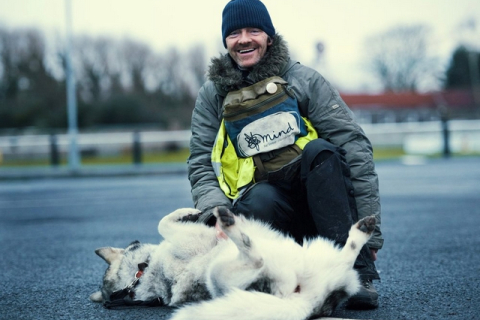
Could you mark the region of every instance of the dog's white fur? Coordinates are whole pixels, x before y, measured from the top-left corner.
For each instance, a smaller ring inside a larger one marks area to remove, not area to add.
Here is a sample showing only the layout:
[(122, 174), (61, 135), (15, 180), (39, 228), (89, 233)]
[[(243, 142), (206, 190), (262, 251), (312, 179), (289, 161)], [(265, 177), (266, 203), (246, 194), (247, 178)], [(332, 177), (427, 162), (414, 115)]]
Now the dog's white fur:
[(89, 296), (94, 301), (101, 302), (109, 299), (111, 293), (126, 287), (131, 283), (139, 263), (147, 261), (149, 265), (134, 290), (136, 300), (150, 300), (160, 297), (167, 306), (183, 306), (174, 313), (172, 320), (195, 319), (201, 320), (250, 319), (254, 320), (283, 319), (306, 319), (312, 316), (329, 316), (338, 303), (357, 292), (359, 288), (358, 275), (353, 269), (354, 262), (361, 248), (369, 239), (375, 224), (375, 217), (366, 217), (351, 227), (346, 245), (342, 248), (335, 246), (332, 241), (320, 238), (304, 241), (303, 246), (298, 245), (293, 239), (273, 230), (264, 223), (234, 215), (229, 211), (215, 212), (220, 227), (229, 239), (217, 239), (215, 229), (196, 222), (184, 222), (185, 218), (198, 216), (200, 212), (195, 209), (184, 208), (175, 211), (162, 219), (157, 229), (164, 239), (159, 245), (143, 244), (133, 244), (125, 249), (105, 247), (95, 250), (109, 265), (104, 277), (102, 291)]

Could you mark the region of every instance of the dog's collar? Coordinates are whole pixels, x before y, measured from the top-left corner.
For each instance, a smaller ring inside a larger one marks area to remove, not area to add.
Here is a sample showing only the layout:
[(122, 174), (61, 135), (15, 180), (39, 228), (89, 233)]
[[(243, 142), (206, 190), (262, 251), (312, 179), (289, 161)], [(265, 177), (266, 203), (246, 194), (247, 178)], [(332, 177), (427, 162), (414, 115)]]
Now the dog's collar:
[(134, 276), (134, 280), (129, 285), (122, 289), (114, 292), (110, 295), (109, 301), (105, 301), (103, 305), (109, 309), (113, 308), (130, 307), (134, 306), (143, 307), (150, 307), (161, 306), (165, 305), (161, 297), (147, 301), (137, 300), (133, 300), (135, 293), (133, 289), (138, 285), (140, 279), (144, 273), (145, 269), (149, 266), (147, 262), (142, 263), (138, 264), (138, 270)]
[(113, 302), (117, 300), (120, 300), (124, 299), (127, 295), (132, 299), (134, 298), (135, 294), (135, 293), (133, 289), (138, 285), (140, 279), (143, 274), (145, 269), (149, 266), (147, 262), (143, 262), (143, 263), (138, 264), (138, 272), (137, 270), (134, 276), (134, 280), (128, 285), (124, 288), (116, 291), (111, 294), (110, 297), (110, 301)]

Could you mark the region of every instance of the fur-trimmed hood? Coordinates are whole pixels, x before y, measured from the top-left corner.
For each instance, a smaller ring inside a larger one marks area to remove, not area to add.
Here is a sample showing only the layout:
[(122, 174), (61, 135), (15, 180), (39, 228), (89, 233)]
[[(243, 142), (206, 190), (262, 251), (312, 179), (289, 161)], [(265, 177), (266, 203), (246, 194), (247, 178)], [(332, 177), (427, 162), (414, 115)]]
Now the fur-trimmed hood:
[[(249, 74), (248, 79), (252, 84), (273, 76), (278, 76), (282, 74), (288, 64), (290, 58), (288, 48), (286, 43), (281, 35), (276, 34), (271, 45), (263, 58), (254, 67)], [(246, 85), (242, 76), (242, 73), (228, 53), (212, 59), (207, 75), (209, 80), (214, 81), (216, 88), (227, 92), (240, 89)]]

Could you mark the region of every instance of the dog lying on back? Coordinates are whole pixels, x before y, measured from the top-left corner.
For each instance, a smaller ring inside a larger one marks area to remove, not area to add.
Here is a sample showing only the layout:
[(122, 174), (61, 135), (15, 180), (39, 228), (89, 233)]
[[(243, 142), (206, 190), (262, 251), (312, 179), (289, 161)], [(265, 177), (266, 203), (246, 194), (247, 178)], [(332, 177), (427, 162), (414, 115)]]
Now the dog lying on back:
[(301, 320), (316, 316), (330, 316), (338, 304), (357, 292), (360, 286), (357, 274), (353, 265), (360, 250), (370, 237), (375, 227), (375, 216), (366, 217), (352, 226), (345, 246), (341, 249), (331, 241), (319, 237), (311, 240), (306, 240), (302, 247), (292, 239), (272, 229), (264, 223), (235, 215), (227, 209), (216, 210), (215, 214), (219, 227), (226, 235), (226, 239), (217, 237), (217, 229), (195, 222), (201, 213), (195, 209), (178, 209), (165, 217), (159, 222), (158, 230), (164, 239), (159, 245), (143, 244), (135, 241), (125, 249), (106, 247), (94, 251), (110, 265), (104, 274), (102, 289), (89, 297), (92, 301), (104, 303), (107, 308), (119, 305), (163, 305), (181, 307), (172, 315), (172, 320), (209, 320), (242, 319), (261, 320), (276, 319)]

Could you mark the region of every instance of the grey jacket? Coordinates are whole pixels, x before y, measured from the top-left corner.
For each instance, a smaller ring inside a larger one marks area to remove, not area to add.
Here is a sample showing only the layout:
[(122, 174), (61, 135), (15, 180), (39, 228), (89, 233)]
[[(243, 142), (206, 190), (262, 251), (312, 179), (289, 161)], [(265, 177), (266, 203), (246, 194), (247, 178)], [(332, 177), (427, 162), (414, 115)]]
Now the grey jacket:
[(377, 228), (369, 243), (370, 248), (380, 249), (384, 244), (380, 228), (381, 223), (378, 178), (374, 167), (371, 143), (359, 125), (354, 121), (352, 113), (334, 88), (316, 71), (290, 59), (287, 46), (282, 37), (277, 34), (272, 45), (259, 63), (250, 72), (246, 80), (242, 76), (242, 74), (228, 54), (212, 59), (208, 74), (208, 80), (199, 91), (192, 117), (190, 151), (188, 162), (188, 175), (192, 189), (192, 195), (195, 207), (203, 212), (220, 205), (231, 207), (231, 200), (227, 198), (220, 188), (211, 163), (211, 152), (222, 118), (222, 104), (227, 92), (241, 88), (275, 75), (280, 76), (288, 82), (298, 101), (301, 113), (311, 121), (320, 137), (347, 150), (346, 158), (351, 170), (351, 177), (355, 192), (355, 197), (360, 218), (377, 213)]

